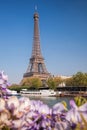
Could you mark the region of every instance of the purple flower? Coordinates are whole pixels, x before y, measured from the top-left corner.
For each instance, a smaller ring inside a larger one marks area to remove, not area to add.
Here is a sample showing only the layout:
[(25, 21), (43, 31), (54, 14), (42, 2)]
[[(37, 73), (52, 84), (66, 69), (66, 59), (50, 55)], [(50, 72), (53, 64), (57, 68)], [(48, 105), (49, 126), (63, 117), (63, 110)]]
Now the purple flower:
[(19, 101), (17, 97), (15, 96), (10, 97), (7, 101), (6, 104), (6, 105), (9, 110), (12, 110), (13, 108), (13, 110), (18, 108), (20, 104), (19, 105)]
[(66, 114), (66, 120), (67, 120), (72, 123), (77, 123), (75, 124), (82, 122), (81, 116), (78, 110), (78, 108), (75, 103), (74, 100), (71, 100), (70, 103), (71, 108)]
[[(4, 71), (1, 71), (0, 74), (0, 81), (2, 80), (4, 82), (8, 81), (8, 77), (9, 76), (5, 75)], [(0, 83), (1, 85), (1, 82)]]
[(81, 114), (86, 121), (87, 119), (87, 103), (86, 103), (79, 107), (77, 107), (73, 99), (72, 101), (71, 99), (70, 103), (71, 109), (67, 112), (66, 117), (67, 120), (73, 123), (77, 123), (75, 124), (83, 122), (82, 121), (82, 119)]
[(55, 104), (52, 108), (52, 114), (56, 115), (59, 114), (65, 113), (67, 110), (67, 109), (62, 103), (59, 103)]
[(78, 108), (74, 100), (70, 100), (70, 107), (73, 108), (78, 109)]
[(8, 76), (4, 74), (4, 71), (1, 71), (0, 74), (0, 93), (3, 98), (7, 98), (6, 93), (7, 95), (7, 88), (9, 85), (8, 81), (7, 83), (8, 79)]
[(55, 129), (53, 130), (71, 130), (71, 128), (70, 123), (66, 121), (67, 122), (63, 122), (62, 121), (58, 122), (55, 122), (55, 128), (54, 126)]

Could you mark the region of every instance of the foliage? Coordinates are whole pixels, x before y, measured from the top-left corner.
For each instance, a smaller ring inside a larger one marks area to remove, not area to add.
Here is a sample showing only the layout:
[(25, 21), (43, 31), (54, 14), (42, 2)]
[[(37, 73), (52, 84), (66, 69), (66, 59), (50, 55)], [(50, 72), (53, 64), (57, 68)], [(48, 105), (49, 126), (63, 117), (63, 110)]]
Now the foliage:
[(73, 78), (66, 79), (66, 80), (65, 83), (66, 81), (66, 86), (80, 87), (87, 87), (87, 73), (77, 72), (76, 74), (71, 77)]
[(80, 115), (82, 119), (83, 124), (82, 126), (79, 122), (77, 125), (75, 130), (87, 130), (87, 122), (84, 118), (82, 114), (80, 114)]
[(8, 87), (10, 90), (14, 90), (18, 92), (20, 92), (21, 89), (29, 89), (29, 86), (25, 86), (17, 85), (12, 85)]
[(58, 84), (60, 84), (64, 81), (60, 78), (62, 77), (54, 77), (54, 80), (56, 87), (60, 85)]
[(5, 126), (1, 129), (4, 130), (12, 130), (7, 126)]
[(78, 72), (76, 75), (73, 75), (73, 86), (78, 86), (76, 87), (80, 86), (79, 87), (85, 86), (83, 87), (87, 86), (87, 73)]
[(65, 79), (65, 82), (66, 86), (73, 86), (73, 78), (72, 77), (70, 78)]
[[(87, 87), (87, 73), (77, 72), (76, 74), (71, 77), (66, 79), (62, 79), (59, 77), (52, 77), (48, 78), (48, 80), (46, 82), (49, 88), (54, 89), (56, 89), (59, 85), (60, 84), (63, 82), (65, 82), (66, 86), (75, 87)], [(36, 84), (38, 84), (38, 83), (37, 79), (40, 80), (39, 78), (24, 78), (22, 81), (22, 86), (28, 86), (32, 88), (32, 87), (36, 85), (36, 87), (37, 89), (37, 85), (38, 87), (40, 86), (41, 88), (42, 84), (38, 85)]]
[(37, 89), (42, 86), (42, 81), (38, 78), (31, 78), (30, 81), (31, 79), (31, 84), (30, 88), (34, 88)]
[(23, 78), (20, 84), (23, 86), (30, 86), (31, 83), (30, 78)]
[(53, 78), (48, 78), (47, 83), (48, 87), (51, 89), (55, 89), (56, 88), (56, 84)]
[(49, 79), (48, 77), (47, 84), (50, 89), (56, 89), (58, 86), (62, 81), (61, 77), (50, 77)]
[(87, 102), (86, 98), (79, 96), (80, 97), (75, 97), (74, 99), (76, 103), (76, 104), (78, 107), (82, 105)]
[(60, 102), (67, 108), (67, 103), (64, 101)]
[(28, 89), (34, 89), (32, 88), (37, 89), (42, 86), (42, 80), (41, 82), (40, 78), (35, 77), (31, 77), (29, 78), (25, 78), (21, 81), (21, 85), (24, 86), (28, 86)]

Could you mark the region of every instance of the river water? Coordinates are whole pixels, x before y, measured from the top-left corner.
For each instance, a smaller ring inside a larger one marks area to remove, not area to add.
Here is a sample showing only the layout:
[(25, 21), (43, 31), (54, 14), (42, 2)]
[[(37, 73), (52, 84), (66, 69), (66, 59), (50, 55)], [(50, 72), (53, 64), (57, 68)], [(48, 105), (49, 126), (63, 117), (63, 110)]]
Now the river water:
[(72, 99), (74, 99), (74, 97), (29, 97), (30, 100), (39, 100), (46, 104), (50, 107), (51, 107), (57, 103), (60, 102), (64, 101), (68, 104), (67, 105), (68, 110), (70, 108), (69, 101)]

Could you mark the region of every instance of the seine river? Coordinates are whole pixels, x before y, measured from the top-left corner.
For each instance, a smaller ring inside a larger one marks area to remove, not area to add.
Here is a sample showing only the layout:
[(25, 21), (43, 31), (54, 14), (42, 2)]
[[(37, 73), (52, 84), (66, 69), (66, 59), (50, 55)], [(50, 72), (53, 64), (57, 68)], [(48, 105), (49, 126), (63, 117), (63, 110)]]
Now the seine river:
[(65, 101), (67, 104), (67, 105), (68, 110), (70, 108), (69, 103), (70, 100), (74, 98), (75, 97), (28, 97), (32, 100), (40, 100), (44, 102), (42, 103), (48, 104), (49, 107), (51, 107), (55, 104), (59, 102)]

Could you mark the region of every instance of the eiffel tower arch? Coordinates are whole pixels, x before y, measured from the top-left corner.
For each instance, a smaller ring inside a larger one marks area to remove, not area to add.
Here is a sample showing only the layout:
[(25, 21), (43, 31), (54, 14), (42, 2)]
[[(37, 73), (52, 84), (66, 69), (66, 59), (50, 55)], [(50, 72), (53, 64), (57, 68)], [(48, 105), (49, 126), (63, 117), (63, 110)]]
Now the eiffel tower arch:
[(30, 77), (38, 77), (42, 80), (44, 81), (45, 79), (45, 81), (51, 76), (49, 72), (47, 71), (44, 61), (44, 59), (41, 52), (40, 41), (39, 26), (38, 22), (39, 24), (39, 16), (37, 12), (35, 12), (34, 15), (33, 19), (34, 17), (34, 31), (33, 42), (32, 53), (31, 58), (30, 58), (28, 67), (26, 73), (24, 73), (23, 78)]

